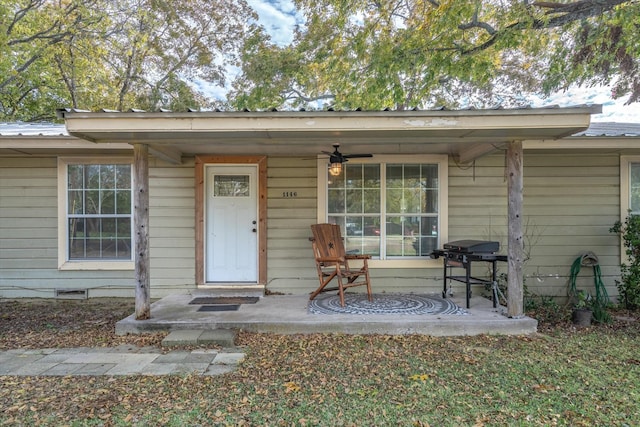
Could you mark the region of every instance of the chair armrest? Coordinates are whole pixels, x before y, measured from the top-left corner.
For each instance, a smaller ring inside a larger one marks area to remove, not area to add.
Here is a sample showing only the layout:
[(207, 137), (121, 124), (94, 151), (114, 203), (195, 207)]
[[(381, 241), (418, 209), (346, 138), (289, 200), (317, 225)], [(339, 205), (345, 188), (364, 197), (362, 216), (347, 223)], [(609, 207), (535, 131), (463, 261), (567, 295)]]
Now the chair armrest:
[(371, 255), (347, 255), (346, 254), (345, 259), (371, 259)]
[(317, 256), (316, 261), (321, 262), (343, 262), (345, 258), (341, 257), (318, 257)]

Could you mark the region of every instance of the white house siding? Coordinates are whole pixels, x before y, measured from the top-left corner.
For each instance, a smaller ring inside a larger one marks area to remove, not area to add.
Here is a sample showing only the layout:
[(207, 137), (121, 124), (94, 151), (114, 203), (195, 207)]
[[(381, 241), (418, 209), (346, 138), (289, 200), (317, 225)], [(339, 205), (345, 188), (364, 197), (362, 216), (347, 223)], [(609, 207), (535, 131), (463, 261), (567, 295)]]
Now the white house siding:
[(311, 244), (308, 239), (311, 234), (310, 225), (317, 222), (316, 158), (269, 157), (267, 164), (267, 191), (268, 195), (267, 208), (267, 289), (274, 292), (293, 293), (311, 292), (317, 285), (317, 279)]
[(174, 166), (152, 158), (149, 173), (149, 238), (151, 273), (151, 294), (153, 298), (164, 296), (171, 293), (182, 292), (195, 289), (195, 179), (194, 159), (185, 158), (180, 166)]
[(36, 158), (0, 158), (0, 296), (16, 296), (27, 292), (31, 296), (40, 296), (47, 297), (52, 295), (53, 284), (49, 282), (51, 275), (50, 271), (57, 268), (57, 214), (56, 159)]
[[(100, 271), (58, 270), (57, 213), (57, 159), (53, 157), (38, 157), (21, 158), (0, 158), (0, 297), (55, 297), (55, 289), (87, 289), (89, 297), (112, 296), (134, 296), (134, 271)], [(183, 288), (194, 288), (195, 279), (194, 252), (194, 174), (192, 161), (179, 167), (168, 166), (164, 163), (152, 160), (150, 171), (150, 237), (152, 298)]]
[[(619, 155), (586, 154), (575, 152), (568, 154), (542, 154), (538, 152), (524, 152), (524, 205), (523, 216), (526, 252), (531, 257), (525, 264), (525, 283), (527, 290), (538, 295), (564, 298), (567, 294), (567, 285), (573, 261), (585, 251), (593, 251), (599, 258), (603, 280), (611, 297), (616, 295), (615, 280), (619, 275), (619, 239), (608, 230), (619, 219), (620, 205), (619, 182)], [(496, 240), (501, 242), (503, 253), (506, 253), (507, 193), (503, 155), (493, 155), (479, 159), (472, 165), (458, 165), (450, 162), (449, 201), (449, 240), (468, 239)], [(593, 268), (583, 267), (577, 281), (579, 288), (593, 290)], [(506, 273), (506, 264), (499, 263), (500, 273)]]
[[(526, 289), (539, 295), (565, 297), (571, 264), (584, 251), (594, 251), (599, 258), (604, 280), (612, 297), (616, 295), (615, 280), (619, 275), (619, 239), (607, 230), (619, 219), (620, 205), (619, 182), (619, 158), (618, 154), (584, 153), (557, 154), (529, 151), (524, 154), (525, 221), (526, 239), (530, 246), (531, 259), (525, 265)], [(0, 297), (53, 297), (55, 289), (89, 289), (89, 296), (134, 296), (134, 271), (61, 271), (57, 269), (57, 160), (53, 157), (0, 158)], [(316, 162), (314, 158), (268, 157), (267, 247), (268, 289), (273, 292), (308, 293), (318, 285), (309, 241), (310, 225), (317, 221)], [(195, 196), (193, 160), (185, 159), (185, 163), (177, 167), (152, 158), (150, 170), (150, 236), (152, 297), (159, 297), (172, 292), (195, 288)], [(458, 165), (452, 159), (449, 164), (449, 240), (474, 239), (506, 241), (507, 190), (504, 175), (504, 155), (497, 154), (480, 158), (472, 165)], [(419, 269), (371, 269), (374, 291), (420, 291), (439, 292), (442, 287), (442, 268)], [(579, 287), (589, 289), (593, 286), (592, 268), (583, 268), (578, 283)], [(506, 265), (500, 265), (500, 272), (506, 272)]]
[(133, 283), (133, 272), (111, 271), (58, 271), (57, 222), (57, 158), (18, 158), (0, 158), (0, 251), (0, 297), (53, 297), (56, 289), (80, 289), (93, 288), (94, 292), (90, 291), (90, 296), (98, 296), (108, 289), (126, 289), (128, 284)]
[[(602, 279), (612, 297), (618, 296), (614, 280), (619, 279), (620, 245), (618, 236), (608, 231), (620, 217), (620, 162), (618, 154), (583, 154), (574, 152), (568, 155), (525, 153), (525, 199), (525, 216), (530, 218), (531, 255), (525, 270), (527, 286), (538, 294), (565, 298), (572, 263), (584, 252), (591, 251), (597, 255), (602, 273)], [(594, 292), (593, 267), (582, 267), (577, 283), (578, 288)]]

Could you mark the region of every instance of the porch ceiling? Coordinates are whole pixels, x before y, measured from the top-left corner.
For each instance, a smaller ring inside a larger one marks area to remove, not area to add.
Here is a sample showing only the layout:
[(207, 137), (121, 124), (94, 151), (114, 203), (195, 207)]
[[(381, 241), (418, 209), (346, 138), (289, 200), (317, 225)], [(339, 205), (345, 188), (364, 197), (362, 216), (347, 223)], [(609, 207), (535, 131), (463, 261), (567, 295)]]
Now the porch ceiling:
[(501, 110), (427, 111), (334, 112), (330, 111), (302, 112), (195, 112), (188, 113), (90, 112), (62, 110), (58, 113), (64, 118), (69, 134), (97, 143), (148, 143), (152, 152), (177, 163), (182, 155), (205, 154), (266, 154), (314, 155), (331, 149), (332, 143), (340, 143), (342, 152), (404, 153), (445, 154), (456, 156), (462, 161), (472, 160), (515, 140), (556, 140), (581, 131), (589, 127), (590, 115), (601, 112), (601, 107), (597, 105), (562, 108), (549, 108)]

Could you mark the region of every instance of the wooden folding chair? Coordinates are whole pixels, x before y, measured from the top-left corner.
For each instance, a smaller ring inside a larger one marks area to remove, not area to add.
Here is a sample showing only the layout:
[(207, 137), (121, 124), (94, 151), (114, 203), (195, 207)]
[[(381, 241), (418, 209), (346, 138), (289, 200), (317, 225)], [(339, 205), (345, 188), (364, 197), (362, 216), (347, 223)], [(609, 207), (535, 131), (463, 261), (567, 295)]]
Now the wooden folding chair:
[[(310, 301), (322, 292), (337, 290), (340, 297), (341, 306), (345, 306), (344, 297), (344, 290), (351, 287), (367, 286), (368, 300), (372, 302), (372, 296), (368, 266), (369, 255), (354, 255), (346, 253), (339, 226), (334, 224), (316, 224), (311, 226), (313, 234), (312, 243), (320, 286), (310, 295)], [(358, 260), (362, 265), (357, 268), (351, 268), (348, 260)], [(335, 277), (337, 281), (337, 287), (326, 287)]]

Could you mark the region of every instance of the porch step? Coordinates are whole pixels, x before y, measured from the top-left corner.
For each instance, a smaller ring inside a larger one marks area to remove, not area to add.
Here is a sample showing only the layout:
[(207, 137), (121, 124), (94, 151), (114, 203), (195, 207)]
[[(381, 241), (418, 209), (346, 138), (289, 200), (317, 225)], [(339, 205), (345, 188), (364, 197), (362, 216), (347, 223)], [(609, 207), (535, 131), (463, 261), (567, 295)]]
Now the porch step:
[(164, 347), (170, 347), (190, 345), (215, 344), (227, 348), (234, 347), (234, 343), (236, 334), (233, 330), (227, 329), (216, 329), (214, 330), (175, 330), (171, 332), (162, 340), (161, 345)]

